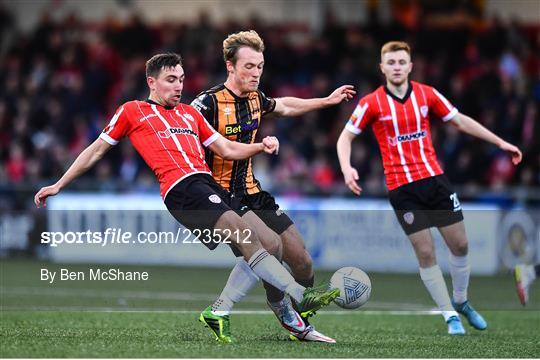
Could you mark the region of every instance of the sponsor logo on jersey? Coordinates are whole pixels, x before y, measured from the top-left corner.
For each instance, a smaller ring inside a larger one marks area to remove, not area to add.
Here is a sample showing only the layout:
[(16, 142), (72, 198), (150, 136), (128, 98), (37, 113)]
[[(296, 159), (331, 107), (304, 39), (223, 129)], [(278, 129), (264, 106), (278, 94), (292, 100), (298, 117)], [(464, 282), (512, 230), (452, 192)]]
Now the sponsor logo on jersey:
[(252, 121), (248, 122), (244, 123), (236, 123), (225, 125), (225, 134), (226, 136), (239, 134), (243, 132), (247, 132), (252, 131), (258, 128), (259, 122), (257, 121)]
[(221, 199), (218, 195), (214, 194), (213, 194), (208, 197), (208, 199), (213, 203), (217, 203), (215, 204), (221, 203)]
[(226, 107), (222, 110), (225, 115), (228, 116), (232, 114), (232, 109), (228, 107)]
[(388, 137), (388, 141), (392, 146), (396, 146), (398, 142), (400, 143), (418, 140), (427, 136), (427, 134), (425, 130), (421, 130), (423, 131), (406, 134), (402, 134), (396, 137)]
[(193, 136), (198, 137), (197, 133), (190, 129), (180, 128), (169, 128), (163, 131), (158, 131), (158, 136), (162, 138), (169, 138), (173, 135), (180, 134), (192, 135)]
[(381, 116), (379, 117), (379, 121), (390, 121), (392, 120), (392, 116), (390, 115), (384, 115), (386, 116)]

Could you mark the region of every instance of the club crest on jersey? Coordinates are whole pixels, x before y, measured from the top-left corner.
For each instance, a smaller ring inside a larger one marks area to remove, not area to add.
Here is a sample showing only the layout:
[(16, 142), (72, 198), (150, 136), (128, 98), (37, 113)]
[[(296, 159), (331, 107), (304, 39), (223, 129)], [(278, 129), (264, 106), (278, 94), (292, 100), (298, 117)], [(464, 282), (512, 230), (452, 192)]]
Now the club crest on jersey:
[(414, 222), (414, 214), (412, 212), (408, 212), (403, 215), (403, 217), (405, 222), (410, 225)]
[(399, 143), (413, 141), (418, 140), (427, 136), (427, 134), (425, 130), (421, 130), (423, 131), (406, 134), (402, 134), (395, 137), (388, 137), (388, 142), (391, 146), (395, 146)]
[(214, 194), (213, 194), (208, 197), (208, 198), (212, 203), (216, 203), (217, 204), (221, 203), (221, 199), (218, 195)]
[(236, 123), (225, 125), (225, 135), (227, 136), (239, 134), (239, 133), (252, 131), (258, 128), (259, 122), (257, 121), (249, 121), (251, 122), (241, 123)]
[(166, 130), (162, 131), (158, 131), (158, 136), (161, 138), (165, 138), (165, 139), (169, 138), (173, 135), (180, 134), (184, 134), (191, 135), (197, 137), (198, 137), (197, 132), (196, 134), (193, 130), (182, 128), (167, 128)]
[(424, 105), (420, 107), (420, 110), (422, 117), (426, 117), (428, 113), (428, 107)]

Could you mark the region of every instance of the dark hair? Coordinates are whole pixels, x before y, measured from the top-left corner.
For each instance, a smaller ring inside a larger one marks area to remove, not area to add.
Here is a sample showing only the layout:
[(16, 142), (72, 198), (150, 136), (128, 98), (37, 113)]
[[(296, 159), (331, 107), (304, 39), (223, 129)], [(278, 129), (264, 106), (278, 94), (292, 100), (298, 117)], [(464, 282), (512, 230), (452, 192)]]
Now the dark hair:
[(162, 54), (158, 54), (151, 57), (146, 63), (146, 77), (153, 77), (157, 78), (163, 68), (173, 68), (178, 65), (182, 65), (182, 59), (180, 55), (175, 53), (166, 53)]

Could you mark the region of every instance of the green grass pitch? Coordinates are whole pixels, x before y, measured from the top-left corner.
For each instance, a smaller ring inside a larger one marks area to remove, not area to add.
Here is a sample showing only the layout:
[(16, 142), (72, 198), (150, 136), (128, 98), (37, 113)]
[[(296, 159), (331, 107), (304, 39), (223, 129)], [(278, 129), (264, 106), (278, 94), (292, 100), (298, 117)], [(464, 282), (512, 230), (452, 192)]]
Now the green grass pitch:
[[(162, 357), (169, 357), (330, 358), (386, 357), (403, 358), (478, 358), (534, 358), (540, 356), (540, 283), (531, 294), (531, 303), (523, 309), (517, 300), (511, 275), (471, 278), (470, 299), (490, 324), (486, 331), (477, 331), (466, 325), (467, 336), (451, 337), (446, 334), (446, 327), (441, 316), (426, 314), (434, 306), (417, 275), (370, 274), (373, 290), (371, 299), (361, 310), (344, 311), (333, 305), (320, 311), (312, 321), (320, 331), (336, 339), (338, 344), (297, 343), (288, 340), (287, 333), (265, 307), (262, 286), (257, 287), (237, 308), (242, 312), (232, 315), (233, 344), (217, 344), (208, 330), (197, 321), (198, 313), (215, 298), (225, 283), (229, 269), (208, 269), (138, 266), (117, 266), (123, 270), (144, 270), (150, 272), (150, 280), (138, 282), (96, 282), (82, 281), (46, 283), (39, 280), (40, 268), (57, 269), (61, 267), (84, 271), (89, 265), (63, 265), (17, 260), (2, 260), (0, 280), (0, 357)], [(327, 280), (331, 274), (327, 272), (317, 272), (318, 280)]]

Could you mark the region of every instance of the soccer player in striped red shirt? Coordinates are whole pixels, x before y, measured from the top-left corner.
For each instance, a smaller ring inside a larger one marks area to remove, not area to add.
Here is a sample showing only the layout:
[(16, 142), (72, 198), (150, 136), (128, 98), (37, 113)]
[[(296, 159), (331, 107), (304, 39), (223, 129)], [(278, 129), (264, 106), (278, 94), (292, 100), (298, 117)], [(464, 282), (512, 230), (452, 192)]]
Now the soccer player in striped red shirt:
[[(437, 160), (432, 143), (429, 123), (432, 116), (457, 127), (460, 131), (492, 143), (510, 154), (515, 165), (521, 161), (522, 155), (519, 149), (500, 138), (471, 118), (461, 113), (442, 95), (433, 87), (408, 80), (412, 67), (410, 47), (407, 43), (394, 41), (385, 44), (382, 48), (380, 69), (387, 83), (361, 99), (341, 134), (337, 144), (337, 151), (345, 182), (352, 192), (359, 196), (362, 190), (357, 182), (359, 178), (357, 171), (350, 163), (352, 140), (369, 126), (373, 131), (381, 152), (390, 201), (401, 225), (411, 242), (419, 262), (421, 278), (448, 323), (448, 333), (458, 335), (466, 333), (456, 312), (463, 314), (474, 328), (482, 330), (488, 326), (485, 320), (470, 305), (467, 298), (470, 270), (467, 254), (468, 246), (460, 203), (457, 197)], [(450, 250), (450, 269), (453, 285), (453, 297), (451, 301), (441, 271), (436, 261), (430, 227), (437, 227)]]
[[(239, 208), (235, 205), (229, 193), (214, 180), (204, 158), (203, 145), (225, 159), (236, 160), (245, 159), (262, 152), (271, 154), (278, 151), (279, 143), (274, 137), (266, 137), (262, 143), (244, 144), (228, 140), (214, 130), (197, 110), (189, 105), (180, 103), (184, 79), (181, 56), (174, 54), (157, 54), (146, 62), (147, 83), (151, 93), (146, 101), (129, 101), (120, 107), (100, 136), (81, 153), (57, 183), (40, 189), (34, 199), (36, 206), (44, 205), (47, 197), (55, 195), (64, 187), (88, 170), (124, 137), (128, 137), (135, 148), (154, 172), (160, 184), (161, 194), (168, 209), (177, 220), (190, 230), (209, 230), (213, 234), (228, 230), (233, 234), (251, 234), (248, 241), (244, 238), (230, 236), (232, 244), (242, 253), (253, 276), (258, 276), (303, 304), (305, 311), (313, 311), (327, 304), (339, 295), (339, 290), (332, 291), (308, 289), (295, 282), (290, 274), (275, 257), (269, 254), (262, 246), (262, 234), (255, 225), (249, 224), (238, 215)], [(217, 339), (226, 343), (231, 341), (227, 325), (217, 321), (207, 324), (214, 330)], [(221, 234), (218, 239), (211, 237), (200, 238), (201, 242), (212, 250), (218, 246)]]

